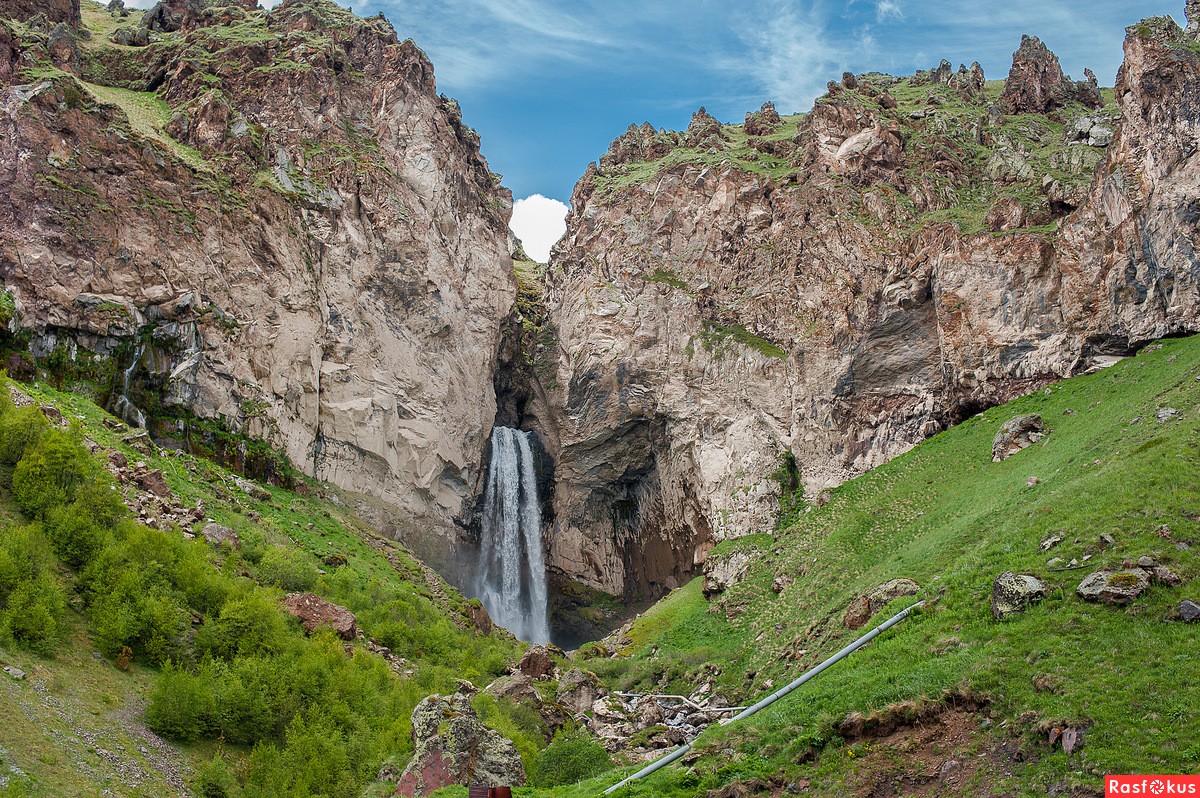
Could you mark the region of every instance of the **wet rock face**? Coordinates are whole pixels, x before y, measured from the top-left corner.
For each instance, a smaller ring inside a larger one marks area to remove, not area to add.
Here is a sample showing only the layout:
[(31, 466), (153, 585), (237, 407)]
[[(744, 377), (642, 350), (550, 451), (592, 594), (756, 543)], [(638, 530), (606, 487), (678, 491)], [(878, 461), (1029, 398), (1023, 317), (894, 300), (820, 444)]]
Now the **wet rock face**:
[[(928, 223), (903, 233), (906, 211), (888, 198), (903, 194), (918, 209), (946, 209), (954, 201), (921, 180), (925, 172), (970, 182), (969, 165), (930, 142), (940, 123), (936, 103), (918, 121), (878, 100), (863, 100), (865, 75), (821, 100), (781, 151), (796, 173), (777, 179), (746, 165), (674, 164), (642, 184), (629, 185), (617, 168), (593, 167), (575, 188), (566, 236), (556, 247), (548, 277), (550, 315), (559, 335), (556, 371), (547, 396), (559, 421), (553, 525), (549, 530), (549, 564), (559, 574), (612, 593), (664, 592), (700, 572), (715, 541), (773, 530), (780, 488), (774, 478), (787, 451), (795, 457), (798, 480), (810, 496), (863, 472), (978, 411), (1087, 368), (1099, 357), (1128, 354), (1147, 340), (1200, 327), (1196, 214), (1200, 204), (1200, 170), (1194, 145), (1200, 56), (1183, 45), (1183, 32), (1130, 30), (1118, 88), (1119, 118), (1088, 123), (1086, 141), (1061, 147), (1084, 176), (1070, 185), (1038, 175), (994, 177), (998, 185), (1024, 178), (1043, 190), (1041, 207), (999, 206), (992, 222), (1004, 235), (967, 235), (951, 224)], [(1029, 41), (1011, 94), (1014, 110), (1048, 106), (1067, 79), (1041, 44)], [(720, 130), (708, 114), (697, 114), (684, 139), (715, 141)], [(980, 104), (978, 140), (994, 140), (1002, 119)], [(1008, 148), (1012, 170), (1031, 169), (1017, 149)], [(1054, 236), (1029, 228), (1055, 220)], [(941, 70), (946, 80), (960, 81), (958, 70)]]
[[(225, 418), (231, 425), (284, 451), (299, 469), (350, 490), (371, 494), (398, 508), (411, 526), (393, 532), (437, 562), (426, 540), (449, 542), (474, 505), (484, 445), (496, 411), (492, 380), (500, 329), (516, 297), (506, 227), (512, 197), (497, 186), (454, 102), (438, 97), (429, 60), (380, 19), (362, 20), (324, 0), (285, 3), (268, 12), (228, 4), (170, 0), (160, 6), (165, 26), (179, 26), (180, 46), (123, 51), (132, 88), (156, 88), (176, 114), (165, 130), (147, 138), (116, 106), (99, 104), (67, 76), (23, 89), (0, 142), (0, 172), (14, 199), (0, 210), (0, 278), (17, 303), (19, 324), (32, 330), (35, 355), (73, 346), (110, 357), (147, 330), (151, 339), (135, 376), (164, 408), (179, 406), (203, 418)], [(230, 20), (265, 33), (257, 40), (226, 39)], [(7, 68), (0, 41), (0, 78), (11, 82), (20, 64)], [(304, 62), (306, 69), (260, 69), (282, 60)], [(212, 36), (224, 47), (219, 64), (207, 55)], [(30, 45), (23, 58), (48, 57)]]

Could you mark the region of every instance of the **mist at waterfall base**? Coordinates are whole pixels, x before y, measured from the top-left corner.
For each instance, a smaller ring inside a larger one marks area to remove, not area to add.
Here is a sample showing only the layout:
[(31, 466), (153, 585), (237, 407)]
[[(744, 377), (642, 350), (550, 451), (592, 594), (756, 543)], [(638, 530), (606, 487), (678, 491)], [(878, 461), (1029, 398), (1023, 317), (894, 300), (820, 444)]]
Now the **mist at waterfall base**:
[(495, 622), (506, 628), (521, 640), (534, 643), (549, 642), (548, 595), (541, 531), (541, 507), (538, 495), (532, 449), (528, 432), (497, 426), (491, 436), (491, 461), (486, 482), (479, 556), (471, 588)]

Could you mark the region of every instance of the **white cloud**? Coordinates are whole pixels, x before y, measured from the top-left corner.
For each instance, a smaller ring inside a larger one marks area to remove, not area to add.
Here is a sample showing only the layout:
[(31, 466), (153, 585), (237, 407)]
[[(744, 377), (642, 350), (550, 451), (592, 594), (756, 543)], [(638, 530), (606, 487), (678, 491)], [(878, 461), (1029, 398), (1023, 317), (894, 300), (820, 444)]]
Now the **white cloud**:
[(813, 100), (824, 92), (826, 81), (841, 74), (845, 54), (829, 34), (826, 23), (816, 5), (802, 14), (795, 4), (775, 0), (767, 5), (767, 20), (757, 20), (759, 24), (745, 27), (754, 32), (747, 37), (748, 49), (745, 55), (725, 65), (739, 72), (750, 74), (765, 93), (764, 99), (772, 99), (782, 113), (793, 113), (808, 110)]
[(876, 4), (876, 16), (877, 22), (881, 23), (889, 19), (901, 20), (905, 17), (899, 0), (879, 0)]
[(528, 255), (538, 262), (544, 263), (548, 261), (551, 248), (566, 231), (565, 218), (569, 208), (560, 201), (537, 194), (515, 201), (510, 228), (521, 241)]

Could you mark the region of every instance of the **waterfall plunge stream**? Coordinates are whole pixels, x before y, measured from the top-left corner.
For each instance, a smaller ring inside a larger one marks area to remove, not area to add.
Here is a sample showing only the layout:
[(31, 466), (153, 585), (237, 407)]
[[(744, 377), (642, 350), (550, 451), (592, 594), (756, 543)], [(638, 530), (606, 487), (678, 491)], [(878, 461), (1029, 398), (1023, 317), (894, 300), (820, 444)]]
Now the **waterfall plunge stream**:
[(505, 427), (494, 427), (491, 438), (492, 457), (486, 484), (480, 555), (474, 587), (475, 592), (495, 622), (506, 628), (521, 640), (537, 643), (548, 643), (547, 589), (541, 530), (541, 510), (537, 489), (529, 433)]

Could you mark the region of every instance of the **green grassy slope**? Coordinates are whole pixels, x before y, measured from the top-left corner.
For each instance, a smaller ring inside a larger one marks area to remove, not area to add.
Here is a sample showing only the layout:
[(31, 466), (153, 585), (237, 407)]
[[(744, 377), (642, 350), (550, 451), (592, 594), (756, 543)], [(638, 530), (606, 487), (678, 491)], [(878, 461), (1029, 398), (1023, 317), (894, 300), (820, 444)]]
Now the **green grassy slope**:
[[(700, 579), (675, 592), (637, 621), (620, 656), (581, 661), (612, 686), (689, 693), (709, 663), (720, 666), (719, 689), (732, 703), (752, 700), (787, 682), (867, 630), (849, 632), (840, 622), (851, 599), (894, 577), (914, 578), (934, 604), (773, 707), (737, 727), (712, 728), (699, 739), (699, 757), (622, 791), (627, 795), (686, 796), (752, 777), (810, 783), (805, 795), (850, 795), (882, 777), (911, 785), (928, 775), (905, 773), (906, 756), (867, 738), (842, 739), (837, 730), (848, 713), (914, 713), (954, 691), (987, 703), (973, 718), (961, 755), (991, 764), (971, 771), (975, 781), (956, 794), (1045, 795), (1049, 787), (1099, 789), (1105, 773), (1200, 771), (1200, 682), (1195, 669), (1200, 628), (1164, 620), (1184, 598), (1200, 598), (1192, 581), (1200, 568), (1200, 338), (1163, 342), (1101, 373), (1076, 378), (982, 414), (832, 492), (831, 502), (802, 514), (774, 540), (761, 536), (721, 546), (759, 551), (743, 581), (710, 602), (700, 593)], [(1183, 587), (1153, 586), (1128, 608), (1085, 603), (1074, 589), (1094, 569), (1152, 555), (1185, 579)], [(1038, 575), (1051, 587), (1048, 599), (1008, 622), (993, 621), (989, 602), (993, 578), (1005, 570)], [(1052, 431), (1043, 441), (999, 463), (991, 462), (991, 441), (1004, 420), (1028, 412), (1040, 413)], [(1083, 747), (1070, 755), (1048, 743), (1054, 725), (1084, 728)], [(615, 774), (553, 794), (586, 796), (617, 779)], [(1052, 570), (1049, 558), (1080, 559), (1090, 556), (1081, 570)], [(901, 599), (876, 614), (872, 626), (915, 599)], [(1053, 534), (1064, 541), (1046, 553), (1038, 545)], [(1160, 424), (1155, 412), (1169, 406), (1179, 414)], [(771, 588), (776, 577), (794, 580), (777, 595)], [(1102, 547), (1100, 534), (1112, 535), (1116, 546)]]
[[(215, 548), (173, 526), (159, 532), (124, 518), (106, 522), (97, 514), (91, 555), (72, 562), (75, 544), (65, 537), (59, 511), (31, 512), (13, 487), (22, 467), (0, 464), (0, 662), (26, 671), (26, 680), (0, 679), (0, 796), (163, 796), (188, 794), (256, 796), (359, 794), (387, 758), (403, 765), (410, 748), (409, 725), (412, 708), (425, 694), (453, 691), (460, 677), (485, 685), (512, 665), (521, 649), (510, 637), (478, 635), (468, 619), (468, 602), (405, 550), (373, 533), (326, 485), (305, 481), (296, 492), (248, 482), (205, 460), (175, 452), (139, 451), (137, 436), (86, 399), (39, 385), (20, 387), (38, 404), (55, 406), (76, 428), (65, 439), (93, 441), (102, 448), (94, 458), (81, 449), (88, 481), (106, 487), (112, 482), (99, 467), (111, 449), (161, 472), (181, 505), (203, 505), (206, 517), (235, 528), (242, 541), (241, 549)], [(284, 591), (307, 589), (354, 610), (362, 631), (407, 661), (395, 670), (361, 640), (347, 645), (328, 633), (306, 638), (298, 624), (274, 608)], [(35, 551), (54, 585), (45, 604), (52, 619), (27, 634), (18, 616), (22, 580), (10, 566), (22, 550)], [(115, 667), (122, 644), (129, 644), (134, 660), (127, 672)], [(10, 411), (0, 407), (0, 440), (11, 441)], [(513, 724), (500, 706), (491, 720), (496, 725)], [(533, 739), (530, 752), (547, 741)]]

